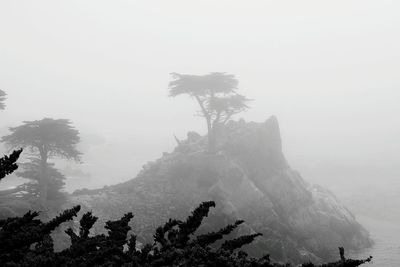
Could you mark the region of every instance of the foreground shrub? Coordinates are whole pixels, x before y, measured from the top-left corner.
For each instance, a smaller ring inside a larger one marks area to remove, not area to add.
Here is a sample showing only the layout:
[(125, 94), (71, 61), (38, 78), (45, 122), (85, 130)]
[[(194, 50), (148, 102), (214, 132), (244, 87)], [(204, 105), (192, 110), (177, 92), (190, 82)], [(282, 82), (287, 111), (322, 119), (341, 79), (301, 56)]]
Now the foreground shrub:
[[(135, 235), (127, 236), (130, 229), (129, 222), (133, 217), (132, 213), (127, 213), (119, 220), (107, 222), (105, 227), (108, 231), (107, 235), (90, 235), (90, 230), (98, 219), (89, 211), (81, 217), (78, 232), (69, 227), (66, 231), (71, 240), (71, 244), (69, 248), (60, 252), (55, 252), (50, 234), (61, 224), (70, 220), (80, 211), (80, 205), (65, 211), (52, 220), (46, 223), (35, 218), (40, 214), (36, 212), (28, 212), (24, 216), (11, 218), (0, 221), (0, 261), (3, 266), (238, 266), (261, 266), (265, 267), (274, 266), (291, 266), (271, 262), (268, 254), (258, 259), (248, 257), (240, 248), (249, 243), (262, 234), (257, 233), (223, 241), (219, 247), (212, 246), (215, 242), (223, 239), (244, 222), (238, 221), (223, 228), (218, 231), (196, 236), (195, 232), (200, 226), (204, 218), (208, 215), (210, 208), (215, 207), (215, 202), (202, 202), (185, 221), (171, 219), (162, 226), (158, 227), (154, 234), (154, 243), (145, 245), (139, 249), (137, 244)], [(340, 248), (341, 259), (337, 262), (325, 264), (319, 267), (349, 266), (353, 267), (371, 261), (372, 257), (362, 260), (344, 259), (344, 249)], [(301, 265), (307, 267), (317, 266), (311, 263)]]

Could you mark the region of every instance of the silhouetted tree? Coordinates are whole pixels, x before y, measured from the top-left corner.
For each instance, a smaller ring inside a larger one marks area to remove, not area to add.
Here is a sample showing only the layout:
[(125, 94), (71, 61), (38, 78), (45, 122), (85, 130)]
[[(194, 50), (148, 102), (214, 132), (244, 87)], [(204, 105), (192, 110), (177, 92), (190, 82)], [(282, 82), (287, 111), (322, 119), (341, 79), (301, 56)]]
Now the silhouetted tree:
[(6, 98), (6, 94), (7, 95), (4, 91), (0, 89), (0, 110), (3, 110), (5, 107), (5, 103), (4, 103)]
[(169, 90), (170, 96), (174, 97), (178, 95), (185, 94), (195, 99), (200, 107), (200, 114), (205, 118), (207, 126), (209, 151), (211, 153), (215, 152), (216, 146), (216, 128), (221, 124), (225, 124), (234, 115), (247, 109), (249, 100), (244, 96), (237, 93), (238, 80), (232, 75), (216, 72), (201, 76), (199, 75), (190, 75), (175, 73), (171, 74), (174, 80), (169, 83)]
[[(76, 145), (80, 141), (79, 132), (71, 126), (71, 121), (64, 119), (57, 119), (45, 118), (45, 119), (33, 121), (26, 121), (20, 126), (10, 128), (11, 133), (0, 140), (11, 148), (19, 147), (26, 148), (38, 158), (38, 162), (32, 162), (31, 168), (35, 167), (35, 170), (31, 169), (31, 173), (36, 174), (31, 178), (38, 181), (40, 204), (45, 207), (48, 196), (48, 190), (51, 183), (50, 178), (59, 177), (59, 175), (54, 176), (51, 175), (50, 171), (54, 173), (54, 169), (49, 168), (48, 159), (54, 157), (61, 157), (67, 159), (71, 159), (79, 161), (81, 153), (77, 150)], [(38, 171), (39, 168), (40, 175), (37, 175)]]

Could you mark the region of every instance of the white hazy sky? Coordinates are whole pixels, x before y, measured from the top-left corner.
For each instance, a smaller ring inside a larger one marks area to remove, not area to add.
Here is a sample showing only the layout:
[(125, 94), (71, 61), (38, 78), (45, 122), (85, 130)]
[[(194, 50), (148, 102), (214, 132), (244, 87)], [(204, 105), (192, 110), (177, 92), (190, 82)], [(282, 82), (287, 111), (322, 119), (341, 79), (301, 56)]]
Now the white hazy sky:
[[(189, 129), (204, 133), (203, 120), (193, 116), (196, 108), (189, 98), (181, 97), (173, 99), (167, 97), (167, 85), (170, 80), (169, 72), (196, 74), (220, 71), (236, 74), (239, 80), (241, 93), (253, 99), (252, 108), (242, 116), (247, 120), (263, 121), (274, 113), (280, 121), (286, 155), (292, 165), (314, 181), (324, 183), (324, 176), (332, 178), (345, 174), (364, 175), (366, 168), (376, 175), (386, 176), (400, 173), (400, 104), (400, 1), (342, 1), (159, 1), (39, 1), (0, 0), (0, 88), (8, 92), (7, 109), (1, 113), (1, 127), (17, 125), (22, 121), (40, 119), (44, 117), (70, 118), (86, 139), (94, 135), (102, 136), (106, 144), (99, 148), (86, 148), (86, 163), (96, 170), (92, 183), (98, 185), (132, 178), (142, 164), (157, 157), (174, 146), (173, 133), (182, 138)], [(126, 158), (118, 158), (116, 153), (122, 153)], [(339, 169), (345, 170), (337, 173), (328, 171)]]

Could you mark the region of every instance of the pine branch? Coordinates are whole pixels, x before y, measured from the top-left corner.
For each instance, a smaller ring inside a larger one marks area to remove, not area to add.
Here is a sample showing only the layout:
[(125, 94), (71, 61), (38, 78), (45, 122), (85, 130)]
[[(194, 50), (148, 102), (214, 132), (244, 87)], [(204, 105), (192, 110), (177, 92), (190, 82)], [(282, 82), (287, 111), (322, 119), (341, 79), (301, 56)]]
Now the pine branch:
[(245, 245), (253, 242), (255, 238), (263, 235), (260, 233), (256, 233), (256, 234), (241, 236), (235, 239), (226, 241), (221, 245), (221, 249), (224, 250), (232, 251), (236, 249), (240, 248)]
[(129, 239), (127, 244), (128, 246), (128, 253), (133, 256), (136, 251), (136, 243), (137, 239), (136, 235), (131, 235)]
[(105, 227), (108, 231), (109, 237), (108, 235), (108, 240), (113, 244), (114, 244), (122, 250), (122, 246), (126, 243), (127, 235), (127, 234), (131, 228), (128, 224), (130, 220), (134, 217), (132, 213), (127, 213), (119, 220), (106, 222), (106, 226)]
[(44, 225), (42, 232), (42, 234), (48, 234), (52, 231), (62, 223), (67, 221), (72, 220), (73, 217), (77, 216), (77, 214), (80, 210), (81, 209), (80, 205), (78, 205), (70, 209), (68, 209), (64, 211), (55, 218), (50, 221)]
[(179, 241), (181, 246), (183, 246), (187, 243), (190, 238), (189, 236), (195, 232), (200, 226), (204, 217), (207, 217), (210, 209), (211, 207), (215, 207), (215, 202), (213, 201), (207, 201), (209, 202), (204, 202), (199, 205), (192, 213), (192, 215), (187, 218), (186, 221), (179, 225)]
[(90, 230), (93, 226), (95, 222), (96, 222), (98, 218), (92, 215), (92, 212), (86, 212), (82, 217), (80, 221), (80, 230), (79, 234), (80, 238), (87, 238), (89, 234)]
[[(178, 226), (182, 224), (182, 221), (169, 219), (169, 221), (162, 226), (158, 227), (153, 237), (154, 237), (154, 241), (159, 243), (162, 247), (166, 246), (168, 242), (173, 243), (176, 241), (177, 231), (172, 231), (175, 226)], [(165, 237), (165, 234), (167, 234), (168, 232), (168, 241)]]
[(196, 243), (203, 247), (211, 244), (223, 238), (224, 236), (229, 234), (234, 230), (241, 224), (245, 222), (243, 220), (239, 220), (232, 224), (231, 224), (227, 226), (216, 232), (213, 232), (198, 236), (196, 240)]

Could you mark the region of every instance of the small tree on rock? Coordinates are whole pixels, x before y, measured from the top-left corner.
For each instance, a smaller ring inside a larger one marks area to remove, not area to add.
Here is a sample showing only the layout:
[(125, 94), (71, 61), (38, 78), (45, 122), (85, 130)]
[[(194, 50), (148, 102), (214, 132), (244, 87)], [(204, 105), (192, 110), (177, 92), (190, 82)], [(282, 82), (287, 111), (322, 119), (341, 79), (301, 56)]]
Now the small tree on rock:
[(174, 97), (183, 94), (188, 95), (196, 100), (200, 108), (200, 113), (206, 120), (208, 135), (208, 148), (210, 153), (214, 153), (216, 148), (216, 129), (219, 125), (224, 124), (230, 120), (232, 116), (247, 109), (249, 100), (244, 96), (237, 93), (238, 80), (233, 75), (217, 72), (204, 75), (190, 75), (175, 73), (170, 74), (174, 80), (169, 83), (169, 90), (170, 96)]

